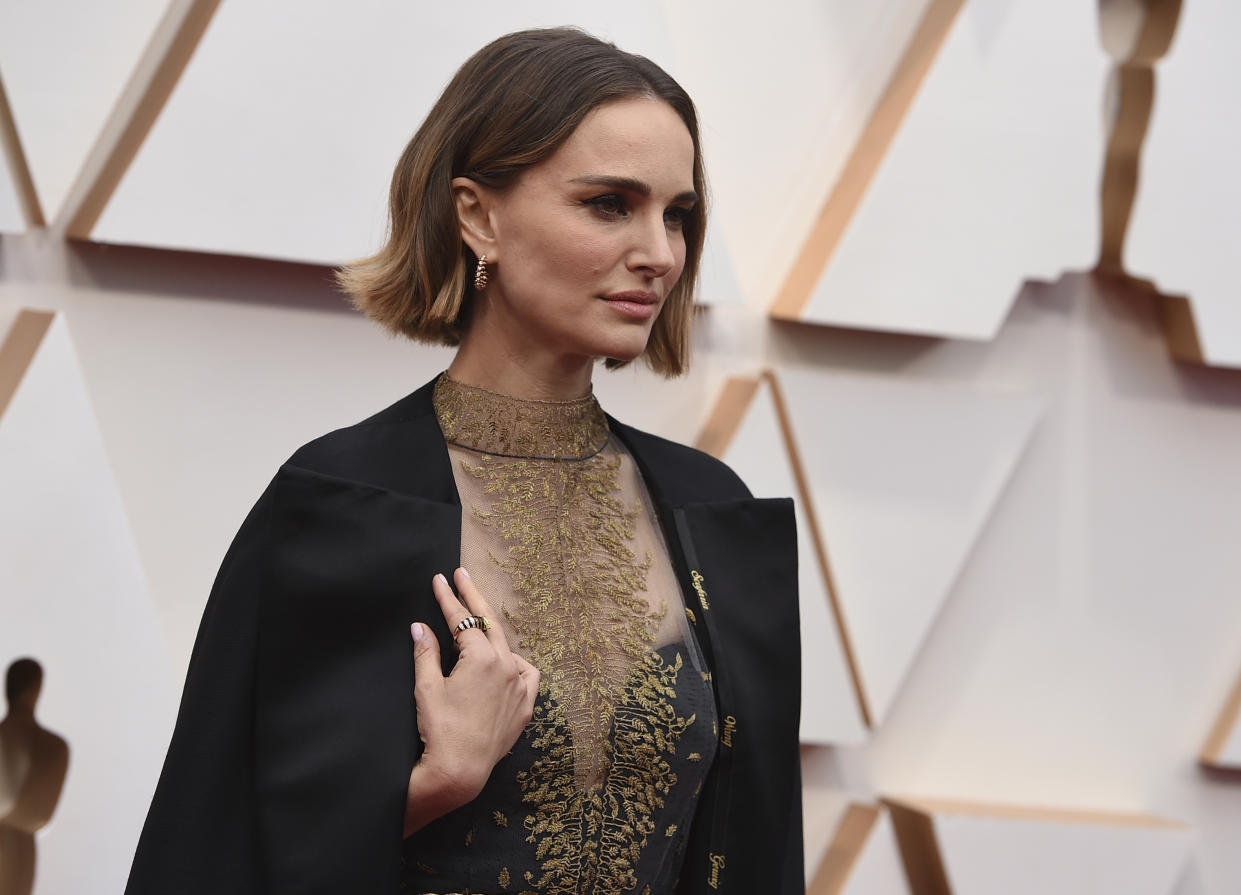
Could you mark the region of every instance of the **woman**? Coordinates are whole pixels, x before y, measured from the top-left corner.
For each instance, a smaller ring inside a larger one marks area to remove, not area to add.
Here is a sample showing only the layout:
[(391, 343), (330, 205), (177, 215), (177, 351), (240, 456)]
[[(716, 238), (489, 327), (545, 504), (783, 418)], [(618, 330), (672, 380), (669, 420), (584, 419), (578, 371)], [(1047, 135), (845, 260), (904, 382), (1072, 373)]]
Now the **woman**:
[(589, 391), (596, 359), (615, 367), (641, 357), (665, 376), (683, 371), (705, 217), (703, 175), (694, 108), (685, 92), (658, 67), (575, 30), (553, 29), (511, 34), (485, 47), (461, 68), (402, 156), (392, 182), (389, 241), (377, 255), (343, 272), (342, 281), (368, 315), (412, 338), (460, 345), (448, 372), (375, 417), (305, 445), (281, 468), (229, 550), (204, 615), (173, 741), (131, 873), (129, 893), (618, 892), (803, 892), (797, 738), (799, 683), (794, 533), (790, 501), (754, 501), (732, 471), (703, 454), (631, 429), (605, 416)]

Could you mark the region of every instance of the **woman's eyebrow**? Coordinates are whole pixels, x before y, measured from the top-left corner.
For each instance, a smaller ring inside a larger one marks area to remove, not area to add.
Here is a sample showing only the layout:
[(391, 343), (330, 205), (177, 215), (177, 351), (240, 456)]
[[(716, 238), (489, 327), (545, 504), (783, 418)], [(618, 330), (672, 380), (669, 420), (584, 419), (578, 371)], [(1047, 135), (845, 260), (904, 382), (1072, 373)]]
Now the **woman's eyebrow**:
[[(611, 175), (596, 175), (590, 174), (573, 179), (569, 182), (601, 186), (629, 191), (648, 198), (652, 191), (650, 185), (640, 180), (631, 177)], [(696, 203), (699, 198), (694, 190), (688, 190), (677, 195), (673, 201)]]

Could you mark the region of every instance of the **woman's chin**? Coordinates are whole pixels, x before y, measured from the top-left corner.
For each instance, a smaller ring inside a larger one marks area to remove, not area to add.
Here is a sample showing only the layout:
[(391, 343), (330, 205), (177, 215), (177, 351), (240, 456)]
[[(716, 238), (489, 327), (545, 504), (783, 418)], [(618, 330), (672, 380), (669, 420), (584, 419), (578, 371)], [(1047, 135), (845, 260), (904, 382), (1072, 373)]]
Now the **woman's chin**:
[(644, 353), (646, 346), (645, 342), (641, 345), (636, 347), (632, 346), (616, 347), (602, 352), (598, 355), (602, 360), (626, 363), (632, 362), (640, 357)]

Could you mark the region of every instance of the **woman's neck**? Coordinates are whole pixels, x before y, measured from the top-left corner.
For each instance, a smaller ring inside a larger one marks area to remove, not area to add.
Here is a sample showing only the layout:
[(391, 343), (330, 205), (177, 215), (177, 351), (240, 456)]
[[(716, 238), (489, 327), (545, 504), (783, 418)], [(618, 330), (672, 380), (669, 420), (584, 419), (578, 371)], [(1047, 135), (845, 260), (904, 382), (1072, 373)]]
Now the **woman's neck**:
[(549, 356), (536, 350), (514, 351), (502, 341), (479, 338), (472, 330), (466, 334), (448, 370), (449, 375), (459, 382), (517, 398), (547, 401), (568, 401), (580, 398), (590, 393), (594, 359), (586, 357)]

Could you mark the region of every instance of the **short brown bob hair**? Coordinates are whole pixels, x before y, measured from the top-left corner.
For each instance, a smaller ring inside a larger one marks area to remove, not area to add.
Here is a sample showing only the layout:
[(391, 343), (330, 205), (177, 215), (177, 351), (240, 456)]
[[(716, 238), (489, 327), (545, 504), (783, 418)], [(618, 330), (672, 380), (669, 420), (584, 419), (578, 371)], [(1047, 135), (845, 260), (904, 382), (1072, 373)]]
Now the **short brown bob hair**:
[[(690, 133), (694, 148), (693, 186), (700, 198), (684, 222), (686, 257), (683, 271), (655, 322), (643, 356), (650, 368), (667, 377), (681, 374), (688, 366), (690, 320), (706, 221), (706, 187), (695, 108), (686, 91), (654, 63), (574, 28), (531, 29), (502, 36), (477, 52), (457, 72), (403, 152), (394, 173), (389, 195), (389, 224), (386, 242), (376, 254), (344, 267), (336, 277), (359, 309), (392, 331), (420, 341), (456, 345), (469, 325), (473, 269), (477, 259), (462, 239), (451, 181), (461, 175), (493, 189), (511, 184), (523, 170), (552, 155), (594, 107), (638, 95), (662, 99), (678, 113)], [(609, 358), (609, 368), (623, 363)]]

